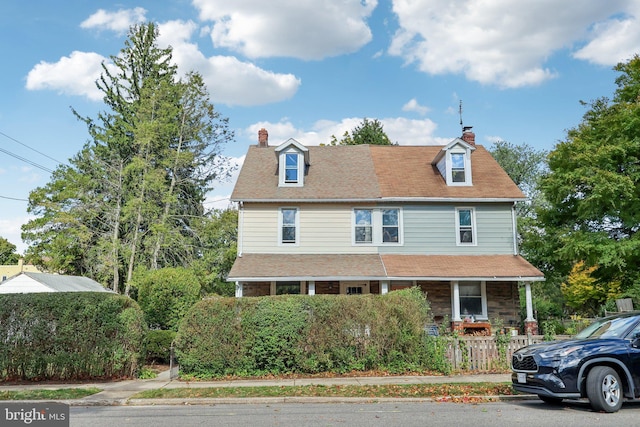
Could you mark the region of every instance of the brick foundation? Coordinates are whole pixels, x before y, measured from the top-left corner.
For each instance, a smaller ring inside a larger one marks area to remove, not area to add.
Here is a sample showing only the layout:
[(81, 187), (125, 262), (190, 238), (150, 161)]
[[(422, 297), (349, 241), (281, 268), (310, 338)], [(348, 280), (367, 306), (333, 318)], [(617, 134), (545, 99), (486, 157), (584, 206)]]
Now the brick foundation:
[(524, 324), (525, 334), (529, 335), (538, 335), (539, 331), (538, 330), (538, 325), (537, 321), (533, 320), (535, 321), (525, 321)]

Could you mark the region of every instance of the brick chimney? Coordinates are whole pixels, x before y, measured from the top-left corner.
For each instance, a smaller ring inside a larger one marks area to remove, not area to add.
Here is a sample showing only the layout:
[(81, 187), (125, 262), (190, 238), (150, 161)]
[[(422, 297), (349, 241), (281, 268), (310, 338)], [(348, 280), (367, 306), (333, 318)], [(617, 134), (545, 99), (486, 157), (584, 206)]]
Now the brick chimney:
[(475, 146), (475, 133), (471, 130), (473, 126), (467, 126), (463, 127), (463, 132), (462, 137), (461, 139), (471, 145)]
[(258, 132), (258, 146), (261, 147), (268, 147), (268, 132), (265, 128), (261, 128)]

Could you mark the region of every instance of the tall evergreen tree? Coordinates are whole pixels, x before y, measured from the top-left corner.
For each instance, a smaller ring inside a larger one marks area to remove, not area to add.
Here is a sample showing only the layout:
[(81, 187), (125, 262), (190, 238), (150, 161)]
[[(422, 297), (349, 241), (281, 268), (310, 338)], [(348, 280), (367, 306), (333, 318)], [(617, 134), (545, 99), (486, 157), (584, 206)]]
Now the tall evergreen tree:
[(120, 292), (124, 280), (126, 294), (134, 272), (140, 267), (151, 269), (186, 266), (201, 255), (192, 225), (193, 221), (205, 214), (203, 200), (215, 181), (226, 177), (230, 172), (228, 160), (220, 154), (224, 144), (234, 138), (227, 121), (213, 107), (202, 79), (197, 73), (189, 72), (180, 80), (177, 68), (171, 61), (171, 48), (162, 49), (157, 46), (158, 29), (154, 23), (132, 27), (124, 47), (118, 56), (112, 56), (114, 71), (105, 66), (96, 86), (104, 93), (104, 102), (107, 108), (94, 119), (74, 113), (87, 124), (90, 140), (71, 161), (71, 166), (58, 167), (47, 186), (32, 191), (28, 210), (37, 217), (23, 227), (23, 238), (33, 246), (28, 250), (37, 263), (50, 270), (91, 276)]

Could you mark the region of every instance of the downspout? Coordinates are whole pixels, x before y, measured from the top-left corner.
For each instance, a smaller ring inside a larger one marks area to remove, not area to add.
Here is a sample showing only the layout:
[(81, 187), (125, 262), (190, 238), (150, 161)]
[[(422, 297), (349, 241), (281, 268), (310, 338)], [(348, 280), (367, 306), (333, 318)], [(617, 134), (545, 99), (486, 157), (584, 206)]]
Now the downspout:
[(513, 245), (514, 255), (518, 255), (518, 247), (517, 240), (518, 236), (517, 229), (517, 223), (516, 206), (516, 202), (514, 202), (512, 208), (512, 216), (513, 238)]

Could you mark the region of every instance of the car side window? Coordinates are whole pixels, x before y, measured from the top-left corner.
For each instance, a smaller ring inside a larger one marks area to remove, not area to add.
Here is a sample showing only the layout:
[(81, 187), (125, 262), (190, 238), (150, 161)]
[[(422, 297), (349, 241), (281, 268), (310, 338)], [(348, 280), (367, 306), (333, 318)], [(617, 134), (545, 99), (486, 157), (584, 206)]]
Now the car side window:
[(634, 329), (628, 334), (628, 338), (633, 341), (639, 338), (640, 338), (640, 324), (639, 324), (634, 327)]

